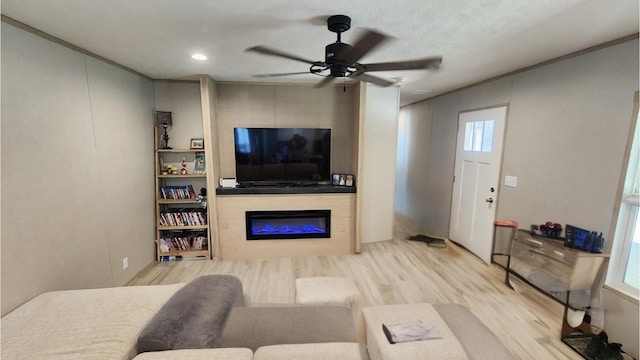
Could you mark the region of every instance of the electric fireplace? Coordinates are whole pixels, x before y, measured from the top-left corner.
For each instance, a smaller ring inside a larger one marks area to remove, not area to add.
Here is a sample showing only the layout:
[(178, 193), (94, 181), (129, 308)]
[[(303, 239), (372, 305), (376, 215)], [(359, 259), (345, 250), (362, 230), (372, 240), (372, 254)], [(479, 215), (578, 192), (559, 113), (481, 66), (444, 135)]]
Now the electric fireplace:
[(246, 236), (247, 240), (295, 239), (316, 238), (331, 238), (330, 228), (331, 210), (288, 210), (286, 211), (246, 211)]

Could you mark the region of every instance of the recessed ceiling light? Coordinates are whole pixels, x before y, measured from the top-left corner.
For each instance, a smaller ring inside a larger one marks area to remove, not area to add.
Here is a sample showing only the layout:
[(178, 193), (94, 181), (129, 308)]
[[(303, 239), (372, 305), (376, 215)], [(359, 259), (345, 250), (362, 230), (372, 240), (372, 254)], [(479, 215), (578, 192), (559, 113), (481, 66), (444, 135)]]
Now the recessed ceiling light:
[(197, 53), (192, 55), (192, 59), (198, 60), (202, 61), (207, 60), (207, 56), (206, 56), (203, 54)]

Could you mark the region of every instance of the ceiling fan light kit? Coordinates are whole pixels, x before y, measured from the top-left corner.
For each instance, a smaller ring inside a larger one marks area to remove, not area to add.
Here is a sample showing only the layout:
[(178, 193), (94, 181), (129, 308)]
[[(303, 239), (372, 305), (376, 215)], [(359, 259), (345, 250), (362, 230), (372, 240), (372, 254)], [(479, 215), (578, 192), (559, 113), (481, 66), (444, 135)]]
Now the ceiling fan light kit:
[(327, 19), (327, 28), (337, 34), (337, 41), (325, 46), (325, 61), (313, 61), (294, 55), (264, 46), (254, 46), (246, 50), (266, 55), (280, 57), (307, 63), (310, 67), (308, 72), (253, 75), (257, 77), (267, 77), (284, 76), (310, 73), (326, 77), (313, 87), (320, 87), (325, 86), (335, 78), (342, 78), (346, 77), (375, 84), (384, 87), (396, 84), (396, 82), (368, 74), (367, 72), (383, 71), (437, 69), (443, 58), (439, 56), (408, 61), (389, 62), (383, 63), (363, 64), (357, 63), (361, 58), (377, 47), (392, 38), (388, 36), (372, 30), (368, 30), (352, 45), (341, 42), (341, 34), (351, 28), (351, 18), (344, 15), (333, 15)]

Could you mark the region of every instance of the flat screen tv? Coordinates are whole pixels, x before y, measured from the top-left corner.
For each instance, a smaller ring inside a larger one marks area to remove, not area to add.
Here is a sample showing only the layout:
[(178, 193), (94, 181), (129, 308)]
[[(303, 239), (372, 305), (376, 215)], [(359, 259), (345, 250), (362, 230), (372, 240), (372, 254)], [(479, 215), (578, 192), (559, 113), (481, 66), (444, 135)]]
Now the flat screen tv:
[(242, 185), (283, 184), (289, 183), (312, 184), (330, 183), (331, 129), (313, 128), (234, 128), (235, 160), (237, 181)]

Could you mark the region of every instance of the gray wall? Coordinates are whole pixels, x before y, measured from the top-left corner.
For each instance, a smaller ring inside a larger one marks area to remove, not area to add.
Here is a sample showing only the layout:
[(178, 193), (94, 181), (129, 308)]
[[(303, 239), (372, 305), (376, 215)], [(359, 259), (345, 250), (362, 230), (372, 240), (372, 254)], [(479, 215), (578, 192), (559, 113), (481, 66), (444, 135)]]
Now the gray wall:
[[(633, 94), (638, 88), (638, 40), (633, 40), (439, 97), (403, 108), (401, 140), (407, 140), (404, 166), (399, 164), (397, 211), (437, 236), (448, 236), (458, 112), (471, 109), (505, 103), (509, 104), (501, 182), (508, 175), (518, 176), (518, 188), (499, 186), (497, 218), (517, 220), (523, 228), (550, 220), (601, 232), (609, 239), (611, 218), (616, 202), (616, 193), (633, 107)], [(627, 318), (629, 323), (605, 324), (605, 328), (620, 333), (632, 333), (638, 340), (638, 322), (636, 317)], [(637, 342), (626, 346), (638, 348)]]
[(608, 233), (615, 200), (619, 175), (633, 107), (633, 94), (638, 86), (638, 41), (631, 41), (583, 55), (403, 108), (405, 145), (407, 149), (405, 166), (399, 165), (404, 181), (404, 192), (398, 195), (398, 211), (416, 220), (435, 235), (447, 237), (448, 233), (458, 111), (506, 103), (510, 104), (507, 124), (502, 175), (518, 176), (518, 188), (500, 186), (497, 217), (516, 220), (525, 227), (549, 220)]
[(154, 86), (155, 102), (156, 110), (161, 111), (168, 111), (172, 112), (173, 127), (167, 132), (170, 138), (169, 142), (169, 146), (175, 149), (190, 149), (190, 138), (203, 138), (203, 130), (202, 111), (199, 82), (171, 81), (155, 81)]
[[(2, 154), (1, 253), (2, 315), (36, 295), (48, 290), (89, 288), (122, 285), (153, 260), (154, 219), (153, 206), (153, 124), (151, 114), (153, 103), (153, 85), (150, 81), (6, 24), (2, 22), (2, 89), (1, 150)], [(121, 260), (128, 256), (129, 268), (123, 271)]]

